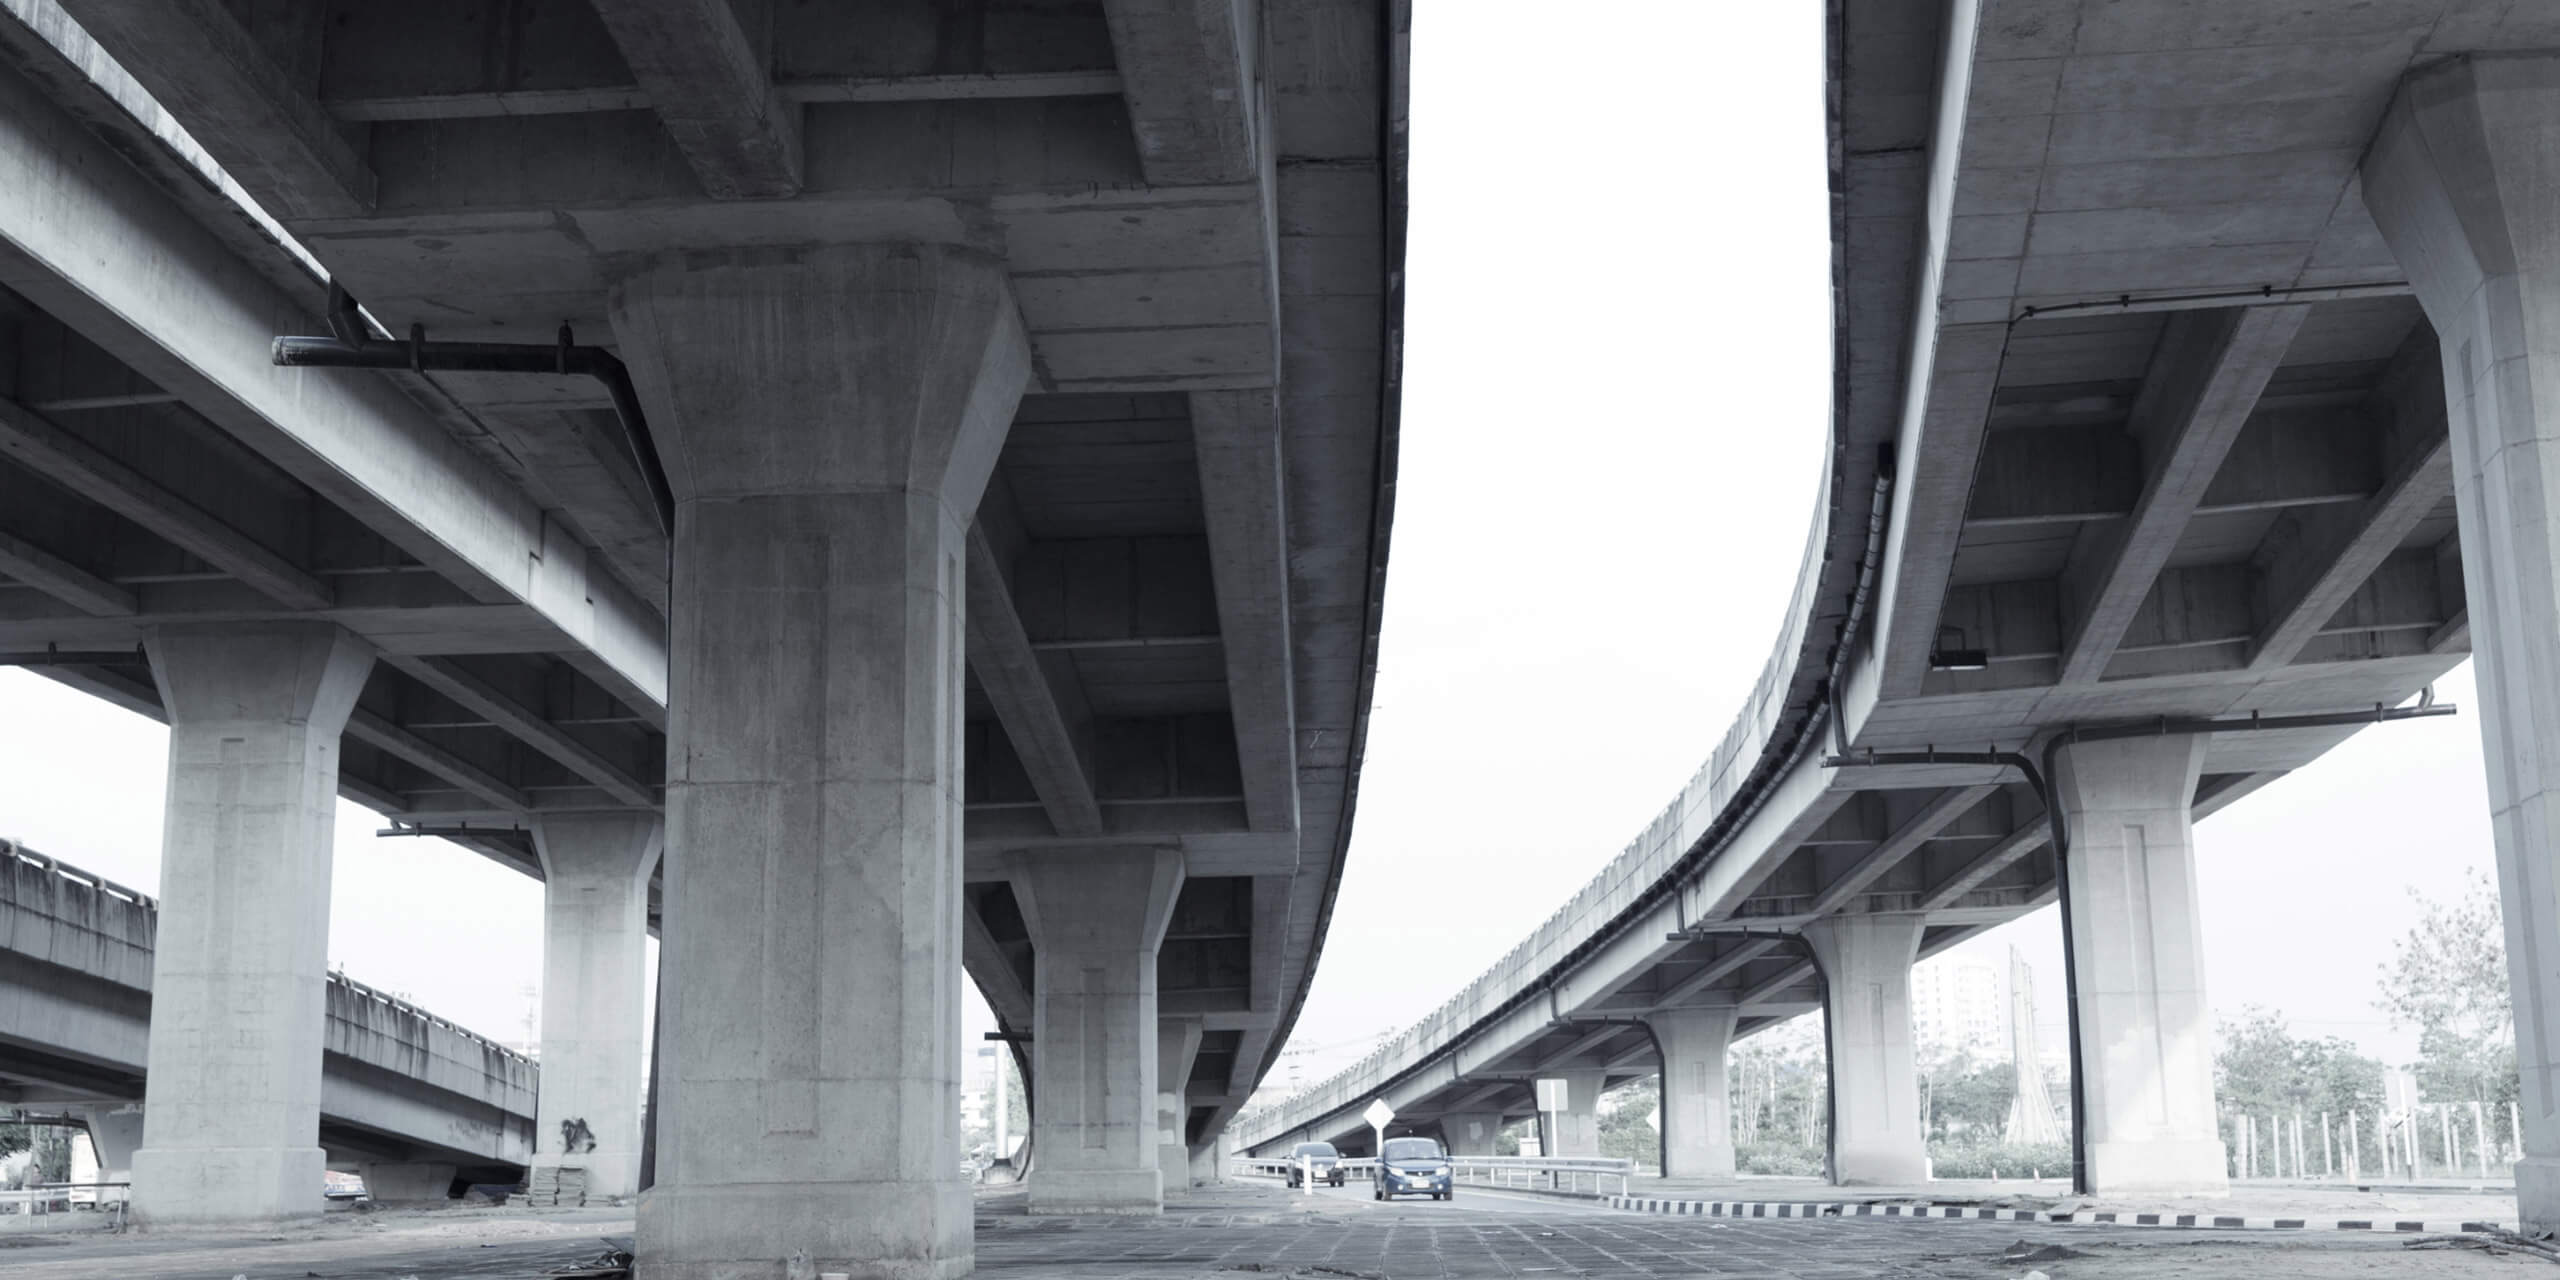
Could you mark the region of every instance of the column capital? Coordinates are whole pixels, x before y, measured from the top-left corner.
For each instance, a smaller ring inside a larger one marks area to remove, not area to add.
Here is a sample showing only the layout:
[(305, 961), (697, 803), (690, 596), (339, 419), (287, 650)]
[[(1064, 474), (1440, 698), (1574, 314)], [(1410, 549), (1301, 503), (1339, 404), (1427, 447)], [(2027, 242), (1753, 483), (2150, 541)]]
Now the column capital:
[(679, 502), (756, 496), (902, 490), (934, 494), (964, 516), (975, 509), (1032, 370), (1029, 344), (1000, 259), (955, 246), (898, 243), (764, 248), (660, 254), (634, 262), (612, 288), (608, 314)]

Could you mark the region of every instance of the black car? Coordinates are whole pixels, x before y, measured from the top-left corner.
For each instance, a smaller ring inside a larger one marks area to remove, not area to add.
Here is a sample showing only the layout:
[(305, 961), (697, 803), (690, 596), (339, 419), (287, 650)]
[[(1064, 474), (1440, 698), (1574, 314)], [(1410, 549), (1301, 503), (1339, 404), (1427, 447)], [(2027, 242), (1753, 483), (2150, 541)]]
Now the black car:
[(1452, 1197), (1451, 1164), (1437, 1140), (1429, 1137), (1401, 1137), (1387, 1140), (1381, 1149), (1373, 1198), (1383, 1200), (1404, 1194), (1427, 1194), (1436, 1199), (1446, 1200)]
[(1344, 1186), (1345, 1176), (1339, 1165), (1340, 1155), (1333, 1145), (1323, 1142), (1300, 1143), (1290, 1152), (1287, 1185), (1295, 1189), (1302, 1184), (1302, 1172), (1310, 1167), (1315, 1178), (1334, 1187)]

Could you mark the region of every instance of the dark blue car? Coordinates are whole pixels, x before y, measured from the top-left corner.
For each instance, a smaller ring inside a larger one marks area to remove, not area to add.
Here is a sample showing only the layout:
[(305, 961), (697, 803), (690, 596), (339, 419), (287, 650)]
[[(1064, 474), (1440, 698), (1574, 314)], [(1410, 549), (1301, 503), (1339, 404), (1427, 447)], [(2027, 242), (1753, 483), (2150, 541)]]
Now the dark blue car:
[(1427, 1194), (1436, 1199), (1446, 1200), (1452, 1197), (1451, 1164), (1437, 1140), (1427, 1137), (1402, 1137), (1386, 1140), (1381, 1149), (1373, 1198), (1383, 1200), (1406, 1194)]

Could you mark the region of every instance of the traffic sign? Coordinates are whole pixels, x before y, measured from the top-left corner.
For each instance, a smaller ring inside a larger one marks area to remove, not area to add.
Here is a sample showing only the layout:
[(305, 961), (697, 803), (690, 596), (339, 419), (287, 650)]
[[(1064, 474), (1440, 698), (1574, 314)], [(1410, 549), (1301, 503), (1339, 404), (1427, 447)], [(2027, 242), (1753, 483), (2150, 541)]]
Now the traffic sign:
[(1393, 1118), (1395, 1113), (1381, 1098), (1371, 1102), (1363, 1113), (1364, 1120), (1374, 1128), (1383, 1129)]

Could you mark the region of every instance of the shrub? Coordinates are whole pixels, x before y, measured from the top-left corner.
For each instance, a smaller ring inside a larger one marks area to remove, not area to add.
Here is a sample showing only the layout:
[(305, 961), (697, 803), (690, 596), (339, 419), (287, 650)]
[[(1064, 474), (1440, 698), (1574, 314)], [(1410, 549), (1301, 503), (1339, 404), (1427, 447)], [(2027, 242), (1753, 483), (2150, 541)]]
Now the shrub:
[(1995, 1176), (2003, 1178), (2025, 1178), (2038, 1173), (2045, 1177), (2068, 1177), (2071, 1169), (2070, 1150), (2065, 1143), (2046, 1144), (1990, 1144), (1971, 1146), (1936, 1144), (1929, 1147), (1933, 1175), (1939, 1178), (1985, 1179)]
[(1736, 1171), (1744, 1173), (1788, 1176), (1821, 1176), (1825, 1171), (1825, 1154), (1821, 1148), (1791, 1142), (1766, 1141), (1738, 1144), (1736, 1151)]

